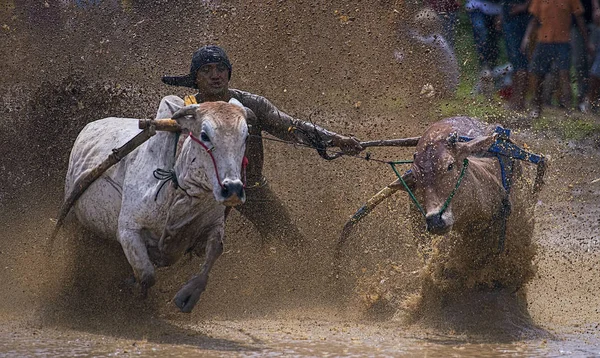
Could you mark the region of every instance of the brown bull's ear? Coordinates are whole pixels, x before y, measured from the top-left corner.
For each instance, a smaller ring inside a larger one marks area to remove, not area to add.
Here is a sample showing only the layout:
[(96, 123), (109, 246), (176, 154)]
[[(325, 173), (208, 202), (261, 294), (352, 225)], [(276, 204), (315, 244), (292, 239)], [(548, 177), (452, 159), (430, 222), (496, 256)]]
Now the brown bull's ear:
[[(414, 191), (416, 183), (416, 182), (413, 170), (409, 170), (403, 174), (402, 178), (410, 190), (410, 191)], [(405, 191), (407, 191), (407, 189), (400, 179), (398, 179), (387, 186), (391, 188)]]
[(194, 123), (199, 123), (197, 116), (198, 116), (198, 108), (201, 106), (197, 104), (193, 104), (181, 108), (174, 113), (171, 118), (177, 121), (183, 129), (191, 129)]
[(494, 144), (497, 136), (495, 133), (494, 135), (477, 137), (468, 142), (457, 142), (455, 145), (457, 152), (458, 156), (468, 156), (474, 154), (482, 153), (487, 152), (490, 147)]

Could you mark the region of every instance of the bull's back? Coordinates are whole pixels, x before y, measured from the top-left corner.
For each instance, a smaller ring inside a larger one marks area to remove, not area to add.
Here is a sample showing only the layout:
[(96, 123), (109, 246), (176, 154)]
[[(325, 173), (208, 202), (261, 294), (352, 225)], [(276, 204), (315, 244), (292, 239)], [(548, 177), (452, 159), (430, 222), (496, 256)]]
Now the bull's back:
[(487, 135), (491, 135), (493, 131), (494, 127), (475, 118), (462, 116), (460, 117), (453, 117), (447, 118), (437, 123), (438, 125), (443, 126), (448, 126), (452, 131), (456, 131), (460, 136), (475, 137)]
[[(77, 181), (87, 176), (95, 168), (108, 158), (113, 149), (120, 147), (140, 132), (138, 128), (138, 120), (126, 118), (106, 118), (87, 124), (77, 137), (71, 152), (68, 171), (65, 182), (65, 198), (75, 189)], [(115, 237), (117, 228), (117, 222), (121, 206), (123, 181), (127, 162), (136, 153), (134, 152), (117, 164), (109, 169), (98, 179), (87, 188), (76, 203), (73, 210), (80, 223), (88, 229), (102, 236)]]

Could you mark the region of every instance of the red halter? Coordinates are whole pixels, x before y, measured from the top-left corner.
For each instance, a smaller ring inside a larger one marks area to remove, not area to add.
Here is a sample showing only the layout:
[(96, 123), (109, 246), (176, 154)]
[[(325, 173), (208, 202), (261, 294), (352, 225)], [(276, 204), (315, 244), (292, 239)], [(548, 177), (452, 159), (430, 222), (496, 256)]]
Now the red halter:
[[(221, 182), (217, 166), (216, 161), (212, 153), (214, 147), (209, 148), (201, 141), (190, 132), (189, 137), (194, 141), (202, 146), (209, 155), (212, 161), (215, 170), (215, 174), (220, 185), (223, 190), (224, 188), (222, 182)], [(243, 187), (246, 188), (246, 168), (248, 164), (248, 158), (244, 155), (242, 162), (241, 168), (243, 176)]]

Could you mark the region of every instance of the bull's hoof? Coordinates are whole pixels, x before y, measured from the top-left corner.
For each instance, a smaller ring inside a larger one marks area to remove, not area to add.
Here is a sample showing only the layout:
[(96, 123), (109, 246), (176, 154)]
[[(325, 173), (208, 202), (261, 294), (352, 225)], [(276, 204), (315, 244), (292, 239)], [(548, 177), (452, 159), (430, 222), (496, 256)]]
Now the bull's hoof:
[(149, 289), (154, 285), (156, 281), (154, 275), (147, 275), (138, 281), (139, 285), (140, 293), (142, 298), (145, 299), (147, 298)]
[(175, 305), (179, 308), (181, 312), (185, 313), (189, 313), (192, 311), (199, 299), (201, 294), (204, 290), (206, 283), (198, 277), (194, 277), (185, 284), (179, 291), (176, 295), (174, 299)]

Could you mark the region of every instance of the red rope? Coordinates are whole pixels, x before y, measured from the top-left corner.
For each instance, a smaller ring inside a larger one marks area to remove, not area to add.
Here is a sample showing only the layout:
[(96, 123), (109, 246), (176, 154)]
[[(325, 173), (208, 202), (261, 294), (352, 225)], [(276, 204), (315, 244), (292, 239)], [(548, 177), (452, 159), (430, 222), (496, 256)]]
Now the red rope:
[[(222, 189), (225, 189), (221, 181), (218, 170), (217, 166), (216, 161), (212, 153), (213, 147), (209, 148), (201, 141), (190, 132), (189, 137), (194, 141), (201, 145), (209, 155), (212, 161), (215, 170), (215, 174), (220, 185)], [(244, 156), (242, 161), (242, 165), (241, 167), (243, 175), (243, 187), (246, 188), (246, 168), (248, 164), (248, 157)]]

